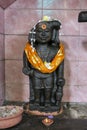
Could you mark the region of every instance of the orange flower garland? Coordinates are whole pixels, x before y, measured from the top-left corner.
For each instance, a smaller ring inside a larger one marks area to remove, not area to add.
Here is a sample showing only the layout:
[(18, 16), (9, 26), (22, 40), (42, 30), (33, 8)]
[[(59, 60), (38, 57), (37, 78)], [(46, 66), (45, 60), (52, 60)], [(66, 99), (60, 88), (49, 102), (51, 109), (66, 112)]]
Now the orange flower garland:
[(25, 47), (25, 52), (29, 62), (30, 62), (33, 67), (43, 73), (51, 73), (57, 69), (57, 68), (63, 60), (64, 58), (64, 48), (62, 43), (60, 44), (60, 48), (52, 61), (48, 63), (48, 62), (45, 61), (44, 63), (41, 58), (39, 56), (36, 51), (30, 44), (31, 43), (27, 43)]

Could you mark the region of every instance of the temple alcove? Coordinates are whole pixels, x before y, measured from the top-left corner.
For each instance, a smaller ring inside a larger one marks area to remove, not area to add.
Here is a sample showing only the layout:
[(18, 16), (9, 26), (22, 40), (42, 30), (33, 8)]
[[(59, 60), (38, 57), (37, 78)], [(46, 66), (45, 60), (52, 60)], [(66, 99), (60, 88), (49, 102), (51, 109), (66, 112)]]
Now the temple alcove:
[[(71, 7), (72, 0), (70, 0), (70, 2), (66, 1), (66, 6), (65, 8), (64, 3), (62, 0), (59, 5), (58, 1), (53, 1), (47, 6), (48, 5), (46, 0), (44, 1), (39, 1), (38, 0), (34, 3), (31, 1), (26, 0), (26, 2), (23, 0), (21, 3), (20, 0), (16, 0), (14, 3), (7, 8), (4, 9), (0, 7), (0, 15), (1, 19), (0, 24), (0, 50), (0, 82), (1, 96), (0, 100), (1, 104), (2, 104), (4, 100), (13, 101), (22, 101), (27, 102), (29, 99), (29, 80), (27, 76), (23, 75), (21, 70), (23, 66), (22, 65), (22, 55), (23, 51), (29, 31), (34, 24), (45, 15), (51, 16), (54, 18), (60, 19), (62, 26), (60, 40), (64, 41), (66, 44), (65, 43), (65, 47), (66, 49), (68, 45), (68, 48), (66, 52), (65, 66), (67, 66), (67, 68), (65, 67), (66, 86), (64, 88), (64, 93), (63, 102), (75, 102), (79, 103), (83, 102), (85, 103), (87, 98), (85, 94), (83, 93), (87, 91), (86, 87), (87, 83), (86, 77), (87, 77), (86, 69), (87, 63), (86, 64), (87, 58), (87, 51), (86, 47), (84, 50), (84, 41), (87, 42), (87, 31), (86, 26), (87, 28), (87, 23), (78, 23), (78, 15), (80, 11), (82, 11), (87, 8), (86, 5), (87, 5), (86, 1), (79, 1), (81, 2), (73, 1), (73, 3)], [(70, 71), (68, 71), (68, 66), (70, 67)], [(5, 97), (4, 94), (3, 87), (5, 91)], [(43, 8), (42, 6), (42, 2), (43, 2)], [(6, 0), (5, 5), (7, 1), (8, 0)]]

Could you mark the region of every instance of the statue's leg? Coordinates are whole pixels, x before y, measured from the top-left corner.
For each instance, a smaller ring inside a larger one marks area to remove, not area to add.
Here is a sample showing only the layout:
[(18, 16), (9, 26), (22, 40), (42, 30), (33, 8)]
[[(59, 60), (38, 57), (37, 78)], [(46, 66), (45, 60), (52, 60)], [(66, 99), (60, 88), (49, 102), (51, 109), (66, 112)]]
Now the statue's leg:
[(51, 105), (51, 101), (52, 89), (54, 85), (54, 80), (52, 76), (49, 77), (48, 77), (44, 80), (45, 88), (45, 106), (50, 105)]
[(40, 89), (35, 89), (34, 93), (35, 91), (35, 102), (34, 103), (38, 105), (40, 104)]
[(45, 104), (45, 91), (43, 87), (40, 91), (40, 106), (44, 106)]
[(40, 87), (41, 83), (40, 79), (34, 76), (33, 78), (33, 82), (34, 94), (34, 103), (38, 105), (40, 105), (40, 96), (41, 88), (40, 90), (41, 85)]
[(45, 91), (45, 106), (49, 106), (51, 104), (50, 100), (51, 96), (51, 89), (50, 88), (46, 88)]

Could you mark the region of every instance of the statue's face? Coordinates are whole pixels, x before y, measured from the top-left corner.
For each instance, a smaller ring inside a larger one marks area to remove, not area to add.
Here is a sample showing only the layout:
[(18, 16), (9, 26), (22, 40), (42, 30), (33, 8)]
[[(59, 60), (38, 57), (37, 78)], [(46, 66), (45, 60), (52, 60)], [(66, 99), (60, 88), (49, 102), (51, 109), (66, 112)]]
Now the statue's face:
[(50, 41), (51, 39), (52, 34), (52, 30), (50, 26), (51, 25), (45, 22), (40, 22), (42, 23), (38, 23), (36, 27), (36, 38), (37, 42), (44, 43), (46, 43)]

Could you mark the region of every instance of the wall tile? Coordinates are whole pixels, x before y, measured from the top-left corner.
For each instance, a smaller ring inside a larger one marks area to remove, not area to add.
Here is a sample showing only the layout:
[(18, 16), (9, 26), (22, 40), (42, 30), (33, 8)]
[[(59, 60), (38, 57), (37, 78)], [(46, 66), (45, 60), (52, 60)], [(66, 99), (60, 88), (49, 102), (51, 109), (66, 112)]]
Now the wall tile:
[(23, 62), (20, 60), (6, 60), (5, 63), (5, 79), (6, 83), (12, 83), (10, 84), (15, 83), (28, 83), (29, 85), (29, 77), (23, 74), (22, 72)]
[(5, 81), (5, 61), (1, 61), (0, 59), (0, 83), (4, 83)]
[(70, 11), (72, 10), (43, 10), (43, 15), (45, 15), (49, 16), (54, 19), (58, 19), (60, 22), (61, 20), (62, 28), (60, 31), (61, 35), (79, 35), (80, 33), (78, 21), (78, 14), (79, 12), (74, 10)]
[(6, 84), (6, 91), (5, 89), (6, 96), (6, 100), (11, 101), (24, 101), (28, 102), (29, 100), (29, 85), (27, 84), (11, 83), (13, 84), (10, 83), (8, 84)]
[(87, 101), (87, 94), (85, 94), (87, 91), (87, 90), (86, 86), (82, 86), (78, 87), (79, 86), (75, 86), (69, 85), (71, 86), (65, 86), (64, 89), (63, 101), (66, 102), (82, 102), (86, 103)]
[(23, 54), (24, 48), (28, 40), (28, 36), (23, 36), (17, 35), (19, 36), (15, 35), (6, 35), (5, 38), (5, 59), (17, 59), (15, 60), (19, 59), (23, 59)]
[(76, 9), (80, 9), (80, 0), (64, 0), (64, 5), (65, 9), (74, 9), (72, 10)]
[[(70, 102), (71, 94), (70, 90), (70, 86), (66, 86), (66, 84), (63, 89), (63, 93), (62, 102)], [(73, 87), (74, 87), (74, 86), (73, 85)]]
[(87, 63), (87, 37), (80, 37), (79, 40), (79, 52), (78, 50), (79, 61), (86, 61)]
[(3, 34), (0, 34), (0, 60), (3, 60), (5, 57), (5, 51), (4, 53), (5, 48), (4, 43), (4, 38)]
[(80, 2), (80, 6), (82, 10), (86, 9), (87, 11), (87, 0), (81, 0)]
[(0, 33), (4, 33), (4, 11), (0, 6)]
[(79, 23), (80, 27), (80, 37), (82, 35), (83, 36), (87, 36), (87, 22), (83, 22), (85, 23)]
[(43, 8), (50, 9), (80, 9), (80, 0), (50, 0), (48, 3), (48, 0), (43, 0)]
[(87, 62), (83, 61), (84, 62), (79, 62), (78, 69), (78, 85), (82, 85), (86, 86), (87, 84)]
[(5, 98), (5, 84), (0, 82), (0, 106), (2, 106)]
[(77, 94), (79, 102), (83, 102), (87, 103), (87, 93), (86, 95), (87, 91), (87, 86), (83, 85), (82, 87), (82, 85), (78, 87), (78, 96)]
[(41, 10), (31, 10), (25, 9), (21, 10), (13, 9), (7, 9), (5, 12), (5, 22), (6, 20), (5, 25), (5, 33), (8, 34), (28, 34), (30, 29), (41, 19), (41, 14), (42, 16)]
[(64, 68), (64, 73), (65, 81), (66, 79), (65, 85), (78, 85), (78, 62), (72, 61), (65, 61)]
[(0, 6), (5, 9), (6, 8), (16, 0), (0, 0)]
[(42, 0), (15, 0), (17, 1), (13, 3), (9, 8), (23, 8), (28, 9), (26, 8), (37, 9), (42, 8)]
[(73, 61), (71, 60), (77, 61), (78, 59), (78, 53), (77, 53), (79, 50), (78, 45), (79, 41), (79, 37), (67, 36), (59, 36), (60, 41), (64, 44), (65, 52), (65, 60)]

